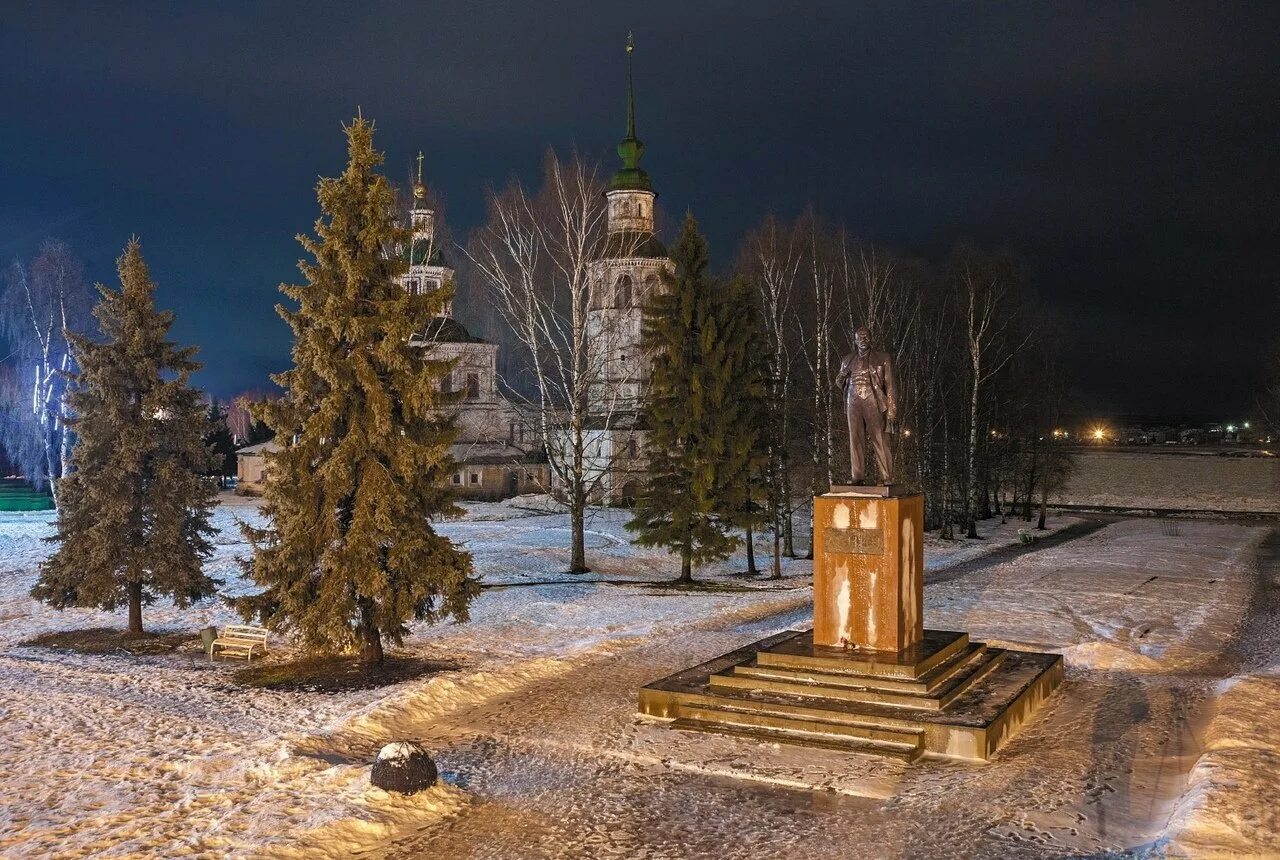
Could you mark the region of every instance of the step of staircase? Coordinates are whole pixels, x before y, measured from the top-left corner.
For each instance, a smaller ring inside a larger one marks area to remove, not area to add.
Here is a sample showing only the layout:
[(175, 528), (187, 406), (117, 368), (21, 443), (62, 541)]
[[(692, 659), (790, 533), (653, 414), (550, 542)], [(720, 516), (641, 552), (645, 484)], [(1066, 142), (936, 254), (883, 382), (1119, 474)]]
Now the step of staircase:
[(820, 716), (802, 716), (777, 714), (716, 704), (712, 706), (682, 706), (678, 717), (700, 722), (742, 728), (804, 734), (805, 735), (889, 746), (908, 751), (922, 746), (922, 731), (914, 728), (890, 728), (872, 723), (825, 719)]
[(768, 728), (750, 727), (684, 718), (672, 721), (671, 727), (679, 730), (717, 734), (765, 743), (780, 743), (890, 758), (912, 763), (921, 757), (924, 748), (919, 744), (909, 748), (899, 745), (848, 738), (841, 738)]
[(757, 666), (865, 676), (877, 676), (916, 681), (940, 666), (950, 662), (970, 645), (967, 632), (926, 630), (920, 642), (900, 652), (873, 651), (814, 645), (811, 630), (756, 651), (755, 662)]
[(916, 680), (877, 675), (865, 675), (848, 672), (829, 672), (812, 669), (800, 669), (760, 664), (754, 660), (731, 668), (731, 674), (739, 676), (833, 688), (872, 689), (908, 694), (927, 695), (941, 687), (987, 649), (984, 643), (970, 643), (966, 649), (959, 651), (949, 660), (935, 667)]
[(737, 691), (759, 691), (803, 698), (835, 700), (932, 711), (943, 710), (989, 673), (997, 668), (1004, 659), (1004, 651), (982, 648), (975, 651), (945, 674), (942, 683), (928, 692), (886, 690), (873, 678), (863, 679), (863, 685), (855, 685), (858, 679), (849, 676), (833, 677), (810, 672), (808, 677), (781, 678), (763, 677), (754, 673), (739, 673), (736, 667), (732, 672), (710, 676), (709, 685), (715, 692), (731, 695)]

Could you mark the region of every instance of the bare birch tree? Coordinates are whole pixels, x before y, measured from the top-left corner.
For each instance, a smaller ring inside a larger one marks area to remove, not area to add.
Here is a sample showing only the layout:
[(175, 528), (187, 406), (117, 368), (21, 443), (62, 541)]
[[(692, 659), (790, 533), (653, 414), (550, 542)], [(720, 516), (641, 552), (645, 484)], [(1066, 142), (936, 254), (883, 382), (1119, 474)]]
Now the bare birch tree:
[(812, 413), (811, 435), (812, 491), (825, 491), (834, 481), (832, 450), (835, 399), (834, 374), (835, 325), (838, 311), (836, 302), (837, 280), (841, 272), (838, 250), (829, 231), (811, 211), (804, 218), (804, 240), (807, 252), (804, 265), (807, 275), (804, 305), (800, 305), (795, 320), (804, 347), (803, 356), (813, 383), (810, 396)]
[[(504, 379), (505, 387), (544, 442), (553, 478), (562, 486), (570, 512), (572, 536), (569, 572), (588, 572), (585, 554), (586, 509), (620, 453), (609, 449), (604, 431), (616, 426), (618, 413), (632, 405), (624, 395), (627, 368), (636, 366), (639, 356), (627, 361), (614, 350), (607, 332), (592, 332), (592, 310), (601, 306), (608, 286), (599, 275), (599, 262), (605, 246), (607, 212), (600, 169), (576, 156), (564, 161), (549, 152), (545, 165), (542, 188), (533, 196), (517, 181), (502, 193), (490, 195), (488, 222), (473, 236), (466, 250), (473, 272), (512, 331), (524, 359), (519, 378)], [(616, 257), (629, 256), (629, 248), (617, 247), (608, 252)]]
[(773, 531), (772, 577), (781, 578), (781, 554), (784, 549), (791, 556), (795, 556), (792, 519), (795, 508), (790, 467), (790, 448), (792, 443), (793, 419), (791, 407), (793, 347), (790, 329), (793, 324), (792, 301), (803, 257), (795, 230), (780, 226), (774, 217), (770, 217), (745, 240), (739, 265), (759, 295), (766, 341), (769, 347), (770, 375), (767, 400), (770, 428), (767, 446), (768, 457), (765, 471), (768, 515)]
[(977, 539), (976, 514), (978, 491), (976, 477), (980, 406), (984, 388), (1030, 340), (1030, 331), (1019, 337), (1013, 328), (1019, 308), (1015, 301), (1014, 290), (1019, 281), (1012, 263), (1004, 258), (983, 254), (971, 248), (960, 248), (953, 258), (952, 271), (958, 293), (968, 367), (968, 405), (966, 459), (964, 473), (963, 515), (968, 537)]
[(1258, 399), (1258, 407), (1264, 422), (1271, 433), (1280, 434), (1280, 343), (1272, 348), (1269, 357), (1267, 375), (1262, 392)]
[[(25, 381), (27, 404), (32, 421), (15, 425), (15, 431), (38, 433), (40, 459), (30, 458), (23, 465), (26, 476), (37, 488), (48, 484), (57, 505), (57, 479), (69, 471), (73, 437), (66, 426), (64, 396), (74, 361), (66, 333), (83, 329), (94, 302), (81, 267), (64, 243), (49, 239), (29, 268), (16, 261), (11, 267), (2, 305), (3, 329)], [(13, 450), (30, 450), (34, 447), (14, 439), (5, 443)]]

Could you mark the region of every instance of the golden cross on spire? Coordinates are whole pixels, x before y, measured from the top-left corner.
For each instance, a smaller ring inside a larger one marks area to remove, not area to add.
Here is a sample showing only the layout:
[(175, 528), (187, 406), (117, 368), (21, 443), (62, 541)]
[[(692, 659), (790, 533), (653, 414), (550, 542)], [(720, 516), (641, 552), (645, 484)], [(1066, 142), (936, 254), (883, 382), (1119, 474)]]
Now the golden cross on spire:
[(416, 159), (417, 163), (417, 178), (413, 188), (413, 193), (415, 198), (421, 200), (425, 195), (425, 187), (422, 182), (422, 167), (424, 156), (420, 149)]

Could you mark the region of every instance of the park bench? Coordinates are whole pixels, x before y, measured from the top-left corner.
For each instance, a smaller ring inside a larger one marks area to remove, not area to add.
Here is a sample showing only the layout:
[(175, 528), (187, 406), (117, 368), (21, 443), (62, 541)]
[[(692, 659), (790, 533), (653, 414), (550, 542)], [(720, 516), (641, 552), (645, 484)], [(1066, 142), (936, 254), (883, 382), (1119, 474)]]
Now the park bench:
[(262, 628), (244, 625), (230, 625), (222, 629), (220, 635), (209, 645), (209, 657), (212, 662), (216, 653), (221, 653), (225, 656), (242, 657), (250, 663), (255, 652), (262, 656), (266, 655), (268, 631)]

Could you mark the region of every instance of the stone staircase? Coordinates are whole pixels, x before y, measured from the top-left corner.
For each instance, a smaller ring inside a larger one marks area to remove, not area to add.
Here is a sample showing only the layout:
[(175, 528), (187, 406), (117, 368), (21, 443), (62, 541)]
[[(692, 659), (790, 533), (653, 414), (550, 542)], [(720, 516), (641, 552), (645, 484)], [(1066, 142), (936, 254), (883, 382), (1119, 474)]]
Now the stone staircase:
[(1061, 656), (1008, 651), (973, 642), (963, 633), (927, 630), (920, 645), (897, 654), (813, 646), (810, 632), (781, 634), (650, 685), (641, 691), (641, 711), (672, 718), (674, 729), (725, 734), (765, 742), (779, 742), (885, 756), (913, 763), (925, 754), (985, 760), (1061, 678)]

